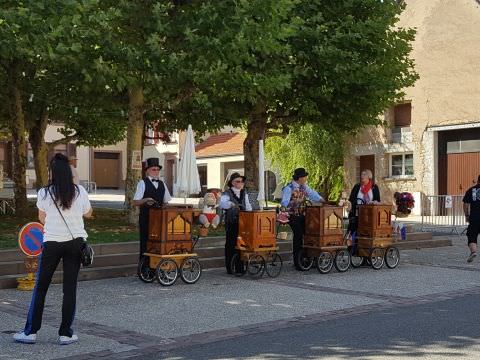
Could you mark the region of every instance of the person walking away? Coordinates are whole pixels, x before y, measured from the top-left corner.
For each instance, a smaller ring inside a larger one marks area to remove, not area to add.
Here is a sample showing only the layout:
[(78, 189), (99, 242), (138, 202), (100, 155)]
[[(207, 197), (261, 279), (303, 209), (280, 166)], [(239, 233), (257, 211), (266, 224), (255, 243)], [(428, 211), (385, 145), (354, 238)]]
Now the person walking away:
[(60, 344), (64, 345), (79, 341), (72, 328), (75, 314), (77, 282), (81, 262), (80, 255), (83, 238), (87, 238), (83, 218), (91, 218), (92, 210), (86, 190), (81, 186), (73, 183), (73, 178), (68, 158), (64, 154), (57, 153), (51, 160), (49, 168), (49, 184), (38, 191), (37, 198), (38, 218), (44, 226), (44, 237), (42, 254), (40, 255), (36, 281), (24, 330), (14, 335), (14, 341), (24, 343), (35, 343), (37, 333), (41, 328), (45, 299), (53, 275), (60, 261), (63, 260), (63, 288), (62, 319), (58, 333)]
[(477, 255), (477, 239), (480, 232), (480, 174), (477, 179), (477, 183), (473, 186), (467, 190), (463, 198), (463, 206), (466, 222), (468, 223), (467, 232), (467, 238), (468, 246), (470, 250), (470, 254), (467, 259), (467, 262), (471, 263)]

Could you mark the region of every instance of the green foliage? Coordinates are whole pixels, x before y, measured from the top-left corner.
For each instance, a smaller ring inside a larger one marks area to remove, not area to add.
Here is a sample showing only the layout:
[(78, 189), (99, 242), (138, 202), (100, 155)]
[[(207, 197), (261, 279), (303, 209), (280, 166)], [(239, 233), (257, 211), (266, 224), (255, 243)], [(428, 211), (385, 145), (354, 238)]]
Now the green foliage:
[[(125, 116), (121, 115), (119, 102), (113, 93), (105, 88), (106, 78), (98, 69), (101, 63), (101, 49), (98, 42), (105, 30), (104, 26), (115, 13), (111, 10), (100, 12), (98, 0), (73, 0), (63, 1), (31, 0), (29, 1), (6, 1), (2, 3), (0, 17), (0, 82), (6, 85), (12, 79), (7, 79), (6, 74), (13, 63), (18, 67), (19, 90), (21, 94), (23, 110), (25, 114), (27, 130), (40, 126), (41, 117), (47, 113), (49, 121), (62, 122), (65, 126), (64, 135), (68, 135), (64, 142), (77, 140), (78, 144), (98, 146), (116, 143), (124, 137), (126, 123)], [(0, 98), (4, 104), (9, 104), (7, 86), (1, 86)], [(10, 114), (0, 111), (1, 123), (8, 123)]]
[(324, 128), (332, 128), (336, 131), (355, 131), (367, 125), (380, 124), (379, 114), (403, 97), (403, 89), (413, 84), (418, 76), (413, 70), (413, 62), (409, 57), (415, 32), (411, 29), (403, 29), (395, 26), (404, 7), (395, 0), (344, 0), (340, 1), (315, 0), (299, 2), (295, 10), (297, 16), (303, 21), (296, 34), (290, 41), (295, 57), (294, 71), (295, 77), (294, 92), (290, 98), (294, 101), (289, 103), (294, 113), (298, 112), (298, 118), (307, 121), (321, 123)]
[(317, 189), (330, 200), (337, 200), (343, 189), (343, 168), (344, 146), (343, 140), (344, 136), (340, 133), (331, 133), (317, 125), (311, 124), (305, 125), (296, 125), (291, 128), (287, 136), (272, 136), (266, 141), (265, 148), (266, 157), (272, 162), (273, 167), (279, 171), (282, 181), (286, 183), (291, 181), (294, 169), (300, 167), (304, 167), (309, 174), (308, 182), (311, 187)]

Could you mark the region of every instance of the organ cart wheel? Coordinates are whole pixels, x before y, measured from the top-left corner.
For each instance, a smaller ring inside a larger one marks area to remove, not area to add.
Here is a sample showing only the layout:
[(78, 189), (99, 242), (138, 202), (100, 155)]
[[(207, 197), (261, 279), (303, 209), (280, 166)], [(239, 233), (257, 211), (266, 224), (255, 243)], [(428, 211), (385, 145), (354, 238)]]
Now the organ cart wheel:
[(235, 253), (231, 259), (230, 268), (232, 272), (235, 276), (240, 277), (244, 275), (246, 273), (246, 269), (245, 262), (239, 259), (239, 254)]
[(399, 263), (400, 259), (400, 255), (399, 250), (395, 247), (388, 247), (385, 253), (385, 263), (388, 268), (393, 269), (397, 267)]
[(378, 270), (382, 268), (384, 263), (384, 250), (380, 248), (372, 248), (370, 252), (370, 256), (369, 258), (371, 265), (373, 269)]
[(333, 257), (331, 253), (329, 252), (321, 252), (317, 259), (316, 264), (317, 269), (320, 273), (325, 274), (330, 272), (333, 266)]
[(283, 264), (282, 260), (280, 256), (277, 252), (272, 252), (267, 258), (265, 264), (265, 269), (268, 276), (274, 278), (278, 276), (281, 272)]
[(265, 260), (261, 255), (257, 254), (253, 254), (248, 258), (247, 267), (247, 271), (251, 276), (260, 277), (262, 276), (265, 270)]
[(313, 265), (314, 261), (314, 257), (308, 257), (307, 255), (307, 251), (303, 248), (298, 251), (297, 258), (297, 260), (298, 266), (301, 271), (306, 271), (310, 270)]
[(347, 271), (350, 266), (351, 262), (350, 252), (346, 249), (343, 250), (340, 250), (336, 252), (334, 261), (334, 265), (338, 272), (343, 272)]
[(159, 283), (164, 286), (170, 286), (174, 284), (178, 276), (178, 268), (176, 263), (174, 260), (165, 258), (160, 261), (157, 266), (156, 271), (156, 276)]
[(353, 268), (357, 268), (363, 265), (364, 261), (364, 257), (360, 256), (357, 255), (355, 251), (354, 253), (353, 246), (350, 250), (351, 260), (351, 265)]
[(155, 279), (155, 270), (151, 269), (149, 265), (149, 260), (150, 260), (148, 256), (142, 256), (139, 261), (138, 267), (137, 270), (137, 275), (141, 281), (148, 283), (152, 283)]
[(194, 257), (189, 257), (184, 259), (181, 265), (180, 270), (180, 274), (181, 278), (185, 283), (189, 284), (193, 284), (197, 282), (200, 277), (202, 272), (202, 268), (200, 263), (198, 259)]

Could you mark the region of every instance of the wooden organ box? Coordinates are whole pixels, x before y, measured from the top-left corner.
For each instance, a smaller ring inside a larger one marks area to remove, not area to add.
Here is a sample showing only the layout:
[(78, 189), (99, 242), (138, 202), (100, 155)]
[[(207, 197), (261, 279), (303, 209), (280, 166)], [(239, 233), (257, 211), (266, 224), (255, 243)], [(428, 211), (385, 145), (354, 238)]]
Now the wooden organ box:
[(178, 207), (165, 207), (161, 208), (151, 208), (149, 214), (149, 238), (147, 244), (147, 252), (162, 255), (166, 255), (192, 252), (192, 237), (193, 223), (195, 212), (194, 208)]
[(243, 243), (246, 248), (251, 250), (259, 248), (265, 248), (276, 247), (276, 211), (260, 210), (258, 211), (240, 211), (239, 218), (239, 236), (240, 244)]
[(344, 246), (343, 227), (343, 207), (324, 205), (322, 206), (306, 206), (305, 223), (304, 246), (314, 247)]
[(392, 205), (370, 204), (365, 205), (358, 205), (359, 212), (358, 223), (358, 228), (357, 232), (358, 236), (367, 237), (392, 237), (392, 226), (391, 221)]

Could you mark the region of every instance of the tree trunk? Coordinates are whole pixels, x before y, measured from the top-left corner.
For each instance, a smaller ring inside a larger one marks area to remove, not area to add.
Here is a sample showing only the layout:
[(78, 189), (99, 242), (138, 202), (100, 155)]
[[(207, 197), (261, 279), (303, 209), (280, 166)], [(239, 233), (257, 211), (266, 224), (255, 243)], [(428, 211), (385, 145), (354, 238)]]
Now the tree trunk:
[(29, 127), (29, 141), (33, 151), (36, 179), (36, 187), (38, 189), (48, 184), (48, 146), (45, 141), (45, 134), (48, 123), (48, 112), (44, 108), (39, 117), (35, 119), (33, 124)]
[(18, 76), (19, 70), (17, 64), (11, 64), (8, 70), (8, 84), (9, 102), (10, 118), (11, 120), (10, 127), (12, 135), (12, 141), (14, 158), (13, 173), (15, 210), (18, 215), (23, 216), (27, 213), (26, 175), (27, 144), (25, 126), (25, 119), (22, 102), (21, 94), (18, 82)]
[(258, 168), (259, 140), (264, 140), (267, 124), (267, 116), (265, 111), (258, 112), (251, 115), (248, 123), (247, 132), (247, 136), (243, 144), (244, 158), (244, 167), (245, 175), (247, 179), (246, 186), (250, 190), (258, 191)]
[(138, 210), (132, 203), (133, 198), (136, 188), (137, 183), (141, 178), (141, 169), (132, 169), (132, 162), (134, 151), (139, 151), (142, 155), (142, 144), (144, 124), (143, 109), (144, 111), (144, 96), (142, 87), (136, 87), (129, 89), (128, 93), (129, 97), (129, 121), (127, 131), (127, 173), (125, 189), (125, 202), (128, 215), (128, 220), (132, 225), (138, 222)]

